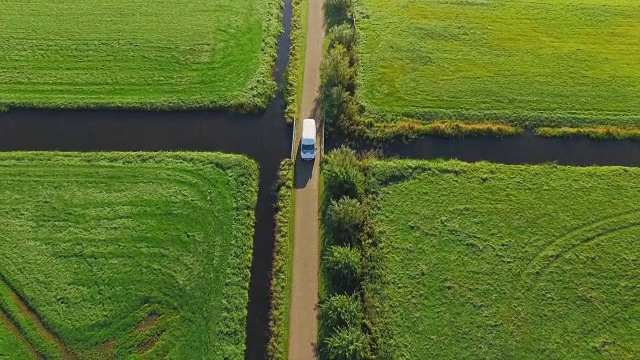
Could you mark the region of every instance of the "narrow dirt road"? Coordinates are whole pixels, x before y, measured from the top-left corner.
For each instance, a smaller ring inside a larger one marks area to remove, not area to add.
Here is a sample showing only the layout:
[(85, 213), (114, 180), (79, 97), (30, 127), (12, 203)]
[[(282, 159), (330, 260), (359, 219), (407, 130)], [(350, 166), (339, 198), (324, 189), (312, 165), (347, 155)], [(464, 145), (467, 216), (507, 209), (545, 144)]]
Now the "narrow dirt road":
[[(298, 155), (295, 171), (295, 182), (296, 188), (294, 245), (292, 279), (292, 295), (289, 332), (289, 359), (296, 360), (317, 359), (316, 344), (318, 335), (317, 314), (318, 291), (319, 249), (319, 165), (322, 152), (322, 128), (319, 126), (317, 155), (314, 162), (303, 162)], [(320, 64), (322, 55), (325, 29), (322, 0), (308, 0), (308, 22), (304, 78), (300, 119), (309, 118), (319, 119)], [(297, 142), (302, 137), (299, 132), (295, 138)]]

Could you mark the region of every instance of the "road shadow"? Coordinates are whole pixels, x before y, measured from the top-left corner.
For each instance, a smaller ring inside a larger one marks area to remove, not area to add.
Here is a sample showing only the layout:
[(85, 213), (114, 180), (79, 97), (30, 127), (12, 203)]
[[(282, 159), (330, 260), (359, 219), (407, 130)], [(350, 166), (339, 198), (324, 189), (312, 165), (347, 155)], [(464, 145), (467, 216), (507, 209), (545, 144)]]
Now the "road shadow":
[(310, 161), (302, 160), (299, 155), (297, 157), (294, 176), (295, 180), (295, 188), (300, 189), (305, 188), (312, 177), (315, 159)]

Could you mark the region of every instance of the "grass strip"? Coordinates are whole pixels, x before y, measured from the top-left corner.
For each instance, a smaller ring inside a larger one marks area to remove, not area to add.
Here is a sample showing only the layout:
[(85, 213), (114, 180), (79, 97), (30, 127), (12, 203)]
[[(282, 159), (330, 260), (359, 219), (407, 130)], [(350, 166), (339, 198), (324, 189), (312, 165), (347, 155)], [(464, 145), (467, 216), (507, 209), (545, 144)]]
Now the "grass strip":
[(48, 330), (44, 328), (41, 320), (36, 317), (22, 300), (2, 277), (0, 284), (0, 309), (26, 340), (35, 347), (35, 351), (48, 359), (60, 360), (65, 358), (65, 352), (61, 350), (56, 341), (52, 341), (52, 339), (47, 337)]
[(544, 137), (560, 137), (564, 138), (581, 137), (587, 137), (591, 139), (638, 140), (640, 140), (640, 128), (628, 128), (608, 126), (604, 126), (600, 127), (584, 127), (582, 128), (566, 127), (553, 128), (549, 127), (543, 127), (535, 129), (535, 134)]
[(271, 284), (271, 305), (269, 326), (270, 330), (270, 338), (268, 346), (268, 359), (273, 360), (288, 360), (289, 318), (289, 314), (291, 299), (292, 264), (293, 248), (294, 191), (294, 162), (290, 159), (286, 159), (281, 163), (275, 190), (277, 197), (275, 221), (276, 225)]
[(285, 99), (286, 103), (285, 116), (287, 123), (292, 124), (299, 115), (301, 99), (303, 89), (304, 75), (305, 55), (308, 9), (308, 0), (292, 0), (291, 44), (289, 58), (289, 64), (287, 70), (286, 96)]
[(268, 0), (265, 6), (266, 12), (262, 25), (263, 40), (260, 52), (260, 61), (257, 72), (252, 80), (247, 87), (246, 94), (233, 108), (237, 109), (241, 112), (256, 112), (265, 110), (276, 92), (276, 86), (273, 76), (273, 71), (277, 55), (277, 46), (278, 38), (282, 30), (282, 8), (283, 4), (282, 0)]
[(40, 356), (35, 349), (21, 333), (17, 327), (6, 315), (1, 309), (0, 311), (0, 354), (12, 360), (36, 359)]
[(395, 140), (408, 141), (419, 136), (431, 136), (445, 138), (456, 138), (474, 136), (497, 137), (513, 136), (521, 134), (525, 131), (521, 128), (506, 124), (488, 123), (470, 123), (458, 121), (440, 121), (428, 123), (407, 119), (388, 122), (379, 122), (371, 120), (366, 121), (365, 137), (369, 140), (375, 142), (383, 142)]

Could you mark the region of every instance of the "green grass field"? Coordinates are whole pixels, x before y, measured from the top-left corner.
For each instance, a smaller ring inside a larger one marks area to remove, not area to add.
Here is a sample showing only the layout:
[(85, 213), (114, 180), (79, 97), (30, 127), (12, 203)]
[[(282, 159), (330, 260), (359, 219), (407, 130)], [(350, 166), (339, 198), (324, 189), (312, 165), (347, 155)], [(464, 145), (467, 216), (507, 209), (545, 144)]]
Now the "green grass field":
[(548, 166), (511, 166), (482, 163), (397, 161), (372, 163), (372, 173), (380, 181), (372, 217), (380, 236), (382, 287), (372, 300), (383, 335), (379, 345), (385, 355), (379, 359), (636, 359), (639, 353), (640, 299), (640, 247), (640, 168), (584, 168)]
[(280, 28), (280, 0), (209, 0), (171, 1), (115, 0), (104, 2), (93, 0), (44, 1), (24, 1), (2, 0), (0, 6), (0, 106), (68, 108), (89, 107), (146, 108), (227, 108), (252, 109), (257, 106), (265, 107), (275, 89), (271, 74), (276, 54), (276, 43)]
[(392, 119), (404, 116), (421, 119), (451, 119), (473, 121), (492, 121), (532, 126), (597, 125), (640, 126), (640, 30), (640, 2), (633, 0), (539, 0), (523, 1), (501, 0), (358, 0), (358, 29), (363, 36), (358, 59), (358, 95), (369, 116)]
[[(257, 196), (258, 170), (254, 161), (235, 155), (197, 153), (3, 153), (0, 158), (0, 311), (21, 333), (18, 339), (0, 321), (0, 358), (6, 350), (16, 351), (12, 342), (28, 343), (47, 359), (63, 359), (70, 353), (81, 359), (120, 358), (244, 359), (246, 315), (253, 235), (254, 211)], [(24, 353), (13, 352), (11, 359), (25, 358)]]

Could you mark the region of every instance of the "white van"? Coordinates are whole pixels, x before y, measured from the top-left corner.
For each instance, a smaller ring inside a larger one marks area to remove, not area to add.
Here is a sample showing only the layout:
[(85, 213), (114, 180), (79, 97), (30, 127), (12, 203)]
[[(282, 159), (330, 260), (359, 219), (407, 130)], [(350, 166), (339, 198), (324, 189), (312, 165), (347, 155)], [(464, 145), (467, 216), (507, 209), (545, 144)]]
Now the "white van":
[(301, 151), (301, 158), (304, 160), (311, 160), (315, 159), (316, 153), (316, 125), (314, 119), (304, 119), (302, 128)]

